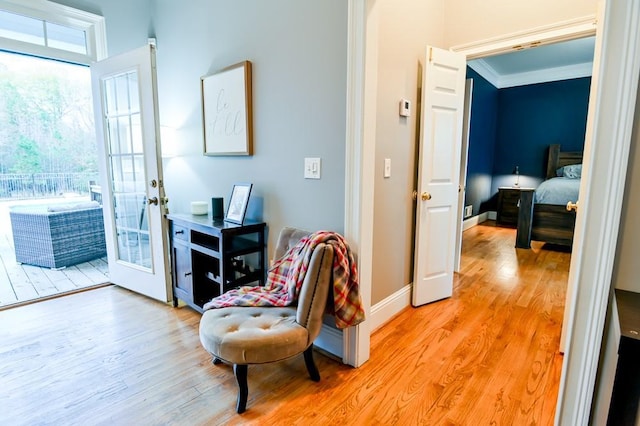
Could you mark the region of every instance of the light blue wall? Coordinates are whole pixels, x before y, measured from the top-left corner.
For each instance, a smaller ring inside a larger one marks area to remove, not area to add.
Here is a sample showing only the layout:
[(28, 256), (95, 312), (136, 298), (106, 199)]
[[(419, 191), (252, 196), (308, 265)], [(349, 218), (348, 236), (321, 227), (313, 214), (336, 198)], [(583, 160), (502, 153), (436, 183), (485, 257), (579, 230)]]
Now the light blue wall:
[(103, 16), (106, 24), (108, 53), (112, 56), (141, 46), (147, 43), (148, 36), (153, 34), (151, 19), (152, 15), (152, 0), (53, 0), (53, 2)]
[[(253, 195), (264, 198), (264, 218), (270, 229), (270, 254), (278, 231), (284, 226), (343, 231), (344, 216), (347, 28), (347, 4), (344, 0), (310, 1), (288, 0), (261, 1), (257, 0), (224, 1), (198, 0), (186, 2), (157, 0), (154, 23), (158, 46), (157, 54), (160, 119), (162, 125), (174, 129), (179, 152), (186, 155), (164, 160), (165, 182), (172, 212), (187, 212), (192, 200), (209, 200), (213, 196), (225, 197), (225, 208), (234, 182), (253, 182)], [(250, 157), (206, 157), (202, 155), (202, 129), (200, 77), (244, 60), (252, 61), (253, 70), (254, 155)], [(304, 157), (319, 157), (323, 160), (321, 180), (304, 180), (303, 175)]]
[[(105, 16), (109, 54), (114, 55), (144, 45), (149, 37), (157, 37), (157, 66), (160, 121), (162, 126), (173, 130), (180, 156), (163, 160), (165, 182), (171, 212), (188, 212), (191, 200), (209, 200), (213, 196), (224, 196), (226, 206), (234, 182), (254, 183), (253, 196), (263, 198), (263, 217), (270, 229), (270, 253), (278, 232), (284, 226), (295, 226), (311, 230), (325, 229), (343, 232), (345, 172), (347, 1), (327, 0), (320, 2), (292, 0), (241, 0), (237, 1), (199, 0), (180, 2), (169, 0), (57, 0), (61, 4)], [(202, 155), (202, 129), (200, 77), (243, 60), (252, 61), (253, 68), (254, 155), (250, 157), (206, 157)], [(304, 157), (320, 157), (322, 161), (322, 176), (320, 180), (304, 180), (303, 175)]]

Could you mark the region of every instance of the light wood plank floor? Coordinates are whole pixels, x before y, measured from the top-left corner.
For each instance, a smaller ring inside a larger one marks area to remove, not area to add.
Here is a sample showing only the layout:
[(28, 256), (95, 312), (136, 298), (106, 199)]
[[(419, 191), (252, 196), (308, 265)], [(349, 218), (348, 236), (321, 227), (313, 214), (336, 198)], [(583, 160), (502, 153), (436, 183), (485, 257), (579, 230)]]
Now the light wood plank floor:
[(378, 424), (473, 425), (552, 425), (562, 361), (558, 348), (570, 254), (541, 250), (538, 244), (531, 250), (514, 250), (515, 230), (481, 225), (464, 232), (463, 272), (456, 278), (453, 298), (416, 309), (408, 308), (372, 335), (371, 359), (359, 369), (350, 368), (316, 352), (316, 360), (323, 380), (316, 384), (308, 379), (302, 356), (280, 363), (249, 367), (249, 408), (242, 416), (235, 413), (236, 386), (230, 366), (210, 364), (211, 358), (200, 346), (198, 335), (199, 314), (186, 307), (176, 309), (113, 286), (11, 309), (0, 311), (0, 404), (3, 424), (153, 425), (282, 424), (324, 425), (329, 424), (360, 425)]

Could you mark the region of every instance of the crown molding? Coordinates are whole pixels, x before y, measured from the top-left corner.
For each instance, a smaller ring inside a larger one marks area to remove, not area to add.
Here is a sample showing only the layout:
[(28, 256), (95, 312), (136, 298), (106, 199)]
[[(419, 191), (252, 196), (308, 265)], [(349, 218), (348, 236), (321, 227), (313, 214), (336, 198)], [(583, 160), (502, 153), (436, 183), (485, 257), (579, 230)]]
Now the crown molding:
[(477, 59), (467, 64), (471, 68), (491, 84), (498, 89), (565, 80), (592, 76), (593, 63), (589, 62), (560, 67), (549, 68), (540, 70), (518, 73), (502, 75), (498, 73), (483, 59)]
[(549, 68), (541, 70), (505, 75), (499, 77), (499, 88), (506, 88), (527, 85), (587, 77), (590, 77), (592, 73), (592, 61), (587, 63), (577, 64), (561, 67)]
[(470, 62), (466, 64), (491, 84), (495, 87), (499, 89), (500, 81), (500, 75), (483, 59), (477, 59)]

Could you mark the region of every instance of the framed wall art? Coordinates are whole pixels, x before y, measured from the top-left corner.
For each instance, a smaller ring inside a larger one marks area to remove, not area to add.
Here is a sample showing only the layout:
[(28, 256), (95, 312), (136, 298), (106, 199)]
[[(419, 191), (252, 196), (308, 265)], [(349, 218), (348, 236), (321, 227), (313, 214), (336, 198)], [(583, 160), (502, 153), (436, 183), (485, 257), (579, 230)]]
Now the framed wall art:
[(204, 155), (253, 155), (252, 109), (251, 62), (245, 61), (226, 68), (218, 72), (201, 78), (201, 88), (203, 113)]

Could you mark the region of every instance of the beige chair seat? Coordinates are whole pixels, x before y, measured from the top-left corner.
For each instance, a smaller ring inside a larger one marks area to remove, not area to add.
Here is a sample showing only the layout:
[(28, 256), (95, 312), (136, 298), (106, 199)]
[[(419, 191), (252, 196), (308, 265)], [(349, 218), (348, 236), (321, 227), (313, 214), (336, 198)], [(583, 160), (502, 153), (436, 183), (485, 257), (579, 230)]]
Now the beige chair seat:
[[(238, 413), (245, 412), (248, 394), (247, 375), (248, 365), (279, 361), (302, 353), (311, 379), (319, 382), (320, 376), (313, 360), (313, 342), (320, 332), (325, 307), (331, 286), (334, 249), (331, 244), (320, 243), (313, 249), (297, 301), (297, 306), (287, 307), (227, 307), (205, 311), (200, 321), (200, 339), (204, 348), (213, 355), (215, 364), (225, 361), (232, 364), (239, 389), (236, 409)], [(308, 236), (308, 232), (292, 228), (284, 228), (280, 233), (275, 253), (276, 258), (280, 258), (303, 237)]]
[(304, 351), (309, 345), (309, 334), (306, 328), (296, 322), (296, 309), (292, 307), (276, 307), (267, 309), (260, 307), (230, 307), (230, 308), (207, 310), (201, 320), (200, 335), (202, 344), (207, 351), (214, 354), (223, 361), (235, 364), (259, 364), (282, 360), (296, 355)]

